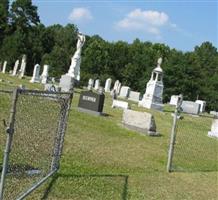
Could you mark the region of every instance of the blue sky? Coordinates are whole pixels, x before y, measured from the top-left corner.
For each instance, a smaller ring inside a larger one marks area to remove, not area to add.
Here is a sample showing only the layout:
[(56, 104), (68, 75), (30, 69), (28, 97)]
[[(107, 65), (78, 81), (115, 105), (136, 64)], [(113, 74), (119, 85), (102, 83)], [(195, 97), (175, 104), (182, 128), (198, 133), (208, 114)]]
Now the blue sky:
[(91, 0), (87, 1), (83, 0), (33, 0), (33, 4), (37, 6), (41, 22), (47, 26), (55, 24), (60, 24), (65, 25), (68, 23), (72, 23), (76, 24), (80, 31), (89, 35), (99, 34), (104, 40), (113, 41), (123, 40), (130, 43), (136, 38), (145, 41), (164, 43), (173, 48), (184, 51), (189, 51), (193, 50), (195, 46), (200, 44), (205, 41), (211, 41), (217, 48), (218, 40), (217, 32), (218, 26), (218, 5), (217, 1), (165, 1), (150, 1), (134, 0), (130, 1), (124, 0), (111, 1), (107, 0)]

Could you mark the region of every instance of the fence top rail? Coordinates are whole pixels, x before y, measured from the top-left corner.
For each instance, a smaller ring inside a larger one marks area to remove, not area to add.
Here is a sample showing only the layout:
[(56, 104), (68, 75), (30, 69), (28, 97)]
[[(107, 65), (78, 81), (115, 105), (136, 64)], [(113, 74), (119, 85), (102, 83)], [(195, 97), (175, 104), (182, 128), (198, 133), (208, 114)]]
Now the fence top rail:
[[(37, 90), (33, 90), (25, 89), (17, 88), (18, 92), (18, 93), (23, 94), (39, 95), (68, 95), (70, 96), (74, 93), (72, 92), (57, 92), (49, 91)], [(0, 93), (13, 93), (14, 90), (1, 90), (0, 88)]]

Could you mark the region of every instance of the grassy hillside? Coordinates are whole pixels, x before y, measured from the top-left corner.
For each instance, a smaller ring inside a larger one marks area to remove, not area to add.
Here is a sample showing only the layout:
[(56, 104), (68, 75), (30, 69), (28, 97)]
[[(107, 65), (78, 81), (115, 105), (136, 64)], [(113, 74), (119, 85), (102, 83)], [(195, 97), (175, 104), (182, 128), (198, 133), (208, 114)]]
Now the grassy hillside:
[[(173, 200), (182, 199), (216, 200), (218, 195), (218, 174), (217, 170), (218, 156), (218, 141), (212, 138), (207, 138), (207, 132), (210, 127), (212, 119), (203, 117), (195, 118), (185, 115), (183, 120), (179, 121), (178, 140), (175, 156), (176, 171), (170, 174), (166, 172), (166, 164), (169, 139), (172, 123), (171, 109), (166, 105), (164, 113), (139, 108), (132, 102), (130, 102), (132, 109), (150, 112), (154, 114), (158, 131), (162, 135), (159, 137), (148, 137), (126, 129), (121, 125), (122, 114), (122, 110), (111, 108), (112, 99), (107, 95), (104, 110), (108, 115), (107, 117), (98, 117), (78, 112), (77, 107), (80, 90), (76, 90), (73, 100), (68, 124), (60, 170), (58, 174), (32, 194), (28, 199), (60, 199), (64, 200), (69, 199), (91, 199), (95, 200), (108, 199), (114, 200), (119, 199), (123, 200), (130, 199), (134, 200), (146, 199), (150, 200), (162, 199)], [(17, 85), (23, 84), (28, 88), (42, 89), (41, 84), (29, 84), (28, 79), (20, 80), (0, 73), (0, 79), (6, 80), (0, 83), (0, 89), (5, 88), (11, 88)], [(9, 99), (0, 93), (0, 116), (1, 120), (7, 116), (10, 105)], [(2, 136), (4, 128), (0, 122), (0, 132)], [(1, 140), (0, 144), (2, 149), (4, 137), (0, 136)]]

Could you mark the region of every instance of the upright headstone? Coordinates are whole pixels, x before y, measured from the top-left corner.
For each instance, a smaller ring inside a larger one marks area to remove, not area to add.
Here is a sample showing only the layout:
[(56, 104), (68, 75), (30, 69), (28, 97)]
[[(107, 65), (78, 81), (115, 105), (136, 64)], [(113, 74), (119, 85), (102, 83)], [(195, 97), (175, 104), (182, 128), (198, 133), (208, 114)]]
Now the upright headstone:
[(122, 86), (120, 92), (119, 97), (126, 98), (128, 98), (130, 90), (130, 87), (126, 86)]
[(12, 76), (16, 76), (19, 64), (19, 60), (18, 59), (15, 63), (12, 74)]
[(125, 127), (126, 127), (129, 129), (139, 132), (152, 136), (155, 136), (159, 134), (156, 131), (156, 127), (155, 120), (152, 114), (144, 112), (140, 112), (127, 109), (125, 109), (123, 113), (123, 116), (122, 121)]
[(21, 65), (19, 72), (19, 77), (21, 80), (24, 76), (26, 69), (26, 60), (27, 58), (25, 54), (24, 54), (22, 58)]
[(185, 113), (195, 115), (199, 115), (200, 111), (200, 104), (190, 101), (182, 101), (181, 107), (181, 111)]
[(105, 83), (105, 92), (110, 92), (110, 91), (112, 80), (111, 78), (108, 78)]
[(79, 82), (80, 80), (80, 70), (81, 58), (81, 54), (82, 48), (85, 42), (85, 35), (78, 33), (77, 49), (74, 55), (71, 59), (71, 64), (67, 74), (61, 76), (60, 82), (60, 86), (62, 91), (68, 92), (73, 89), (75, 82)]
[(49, 77), (48, 73), (49, 69), (49, 65), (44, 65), (43, 67), (43, 71), (41, 75), (41, 83), (43, 84), (47, 84), (48, 82), (48, 75)]
[(83, 91), (82, 93), (81, 91), (78, 107), (79, 110), (85, 112), (97, 115), (102, 115), (104, 104), (105, 95), (102, 92), (101, 94), (90, 91)]
[(115, 91), (117, 95), (119, 95), (121, 87), (121, 82), (120, 84), (119, 80), (116, 80), (114, 84), (113, 90)]
[(39, 83), (40, 81), (40, 65), (38, 64), (37, 63), (34, 67), (33, 75), (31, 80), (29, 81), (32, 83)]
[(88, 84), (87, 90), (88, 88), (88, 90), (92, 90), (94, 82), (94, 80), (93, 79), (89, 79)]
[(94, 89), (97, 90), (99, 89), (100, 85), (100, 81), (101, 80), (97, 79), (96, 78), (95, 83)]
[(112, 104), (112, 108), (117, 108), (128, 109), (129, 107), (128, 102), (117, 100), (114, 99)]
[(164, 85), (163, 87), (163, 71), (161, 67), (162, 62), (162, 58), (159, 58), (157, 63), (157, 67), (153, 70), (151, 77), (148, 83), (147, 82), (146, 90), (145, 95), (144, 93), (142, 100), (138, 102), (140, 103), (138, 105), (146, 108), (153, 109), (157, 110), (162, 111), (163, 107), (162, 98)]
[(201, 100), (197, 100), (194, 102), (200, 104), (200, 110), (201, 114), (203, 112), (205, 112), (206, 102), (206, 101)]
[(137, 102), (139, 102), (140, 94), (139, 92), (134, 91), (130, 91), (128, 99), (129, 100)]
[(3, 68), (2, 73), (6, 73), (7, 61), (4, 61), (3, 66)]
[(211, 131), (208, 132), (208, 136), (213, 137), (214, 137), (218, 138), (218, 118), (214, 118), (212, 122)]
[(176, 106), (178, 102), (179, 98), (179, 95), (172, 95), (170, 101), (170, 103), (168, 104)]

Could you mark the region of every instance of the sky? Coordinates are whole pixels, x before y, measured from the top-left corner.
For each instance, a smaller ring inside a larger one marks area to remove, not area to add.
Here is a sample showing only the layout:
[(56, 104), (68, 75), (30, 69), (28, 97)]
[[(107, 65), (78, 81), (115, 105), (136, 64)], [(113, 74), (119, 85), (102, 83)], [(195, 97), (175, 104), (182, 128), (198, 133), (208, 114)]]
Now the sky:
[(33, 4), (37, 6), (41, 22), (47, 26), (58, 24), (65, 25), (69, 23), (75, 24), (79, 29), (79, 31), (90, 36), (95, 35), (99, 35), (104, 39), (111, 42), (121, 40), (131, 43), (138, 37), (141, 41), (149, 41), (155, 43), (163, 43), (167, 45), (171, 48), (184, 51), (192, 51), (196, 45), (201, 45), (202, 42), (207, 41), (211, 42), (216, 48), (218, 45), (218, 1), (213, 1), (209, 0), (205, 1), (201, 0), (195, 1), (158, 0), (154, 1), (138, 0), (100, 0), (32, 0)]

